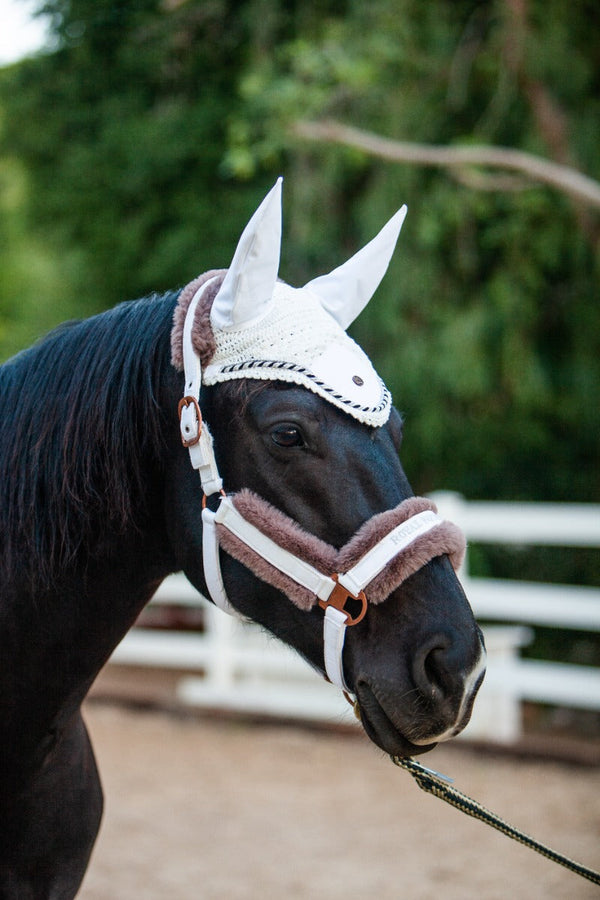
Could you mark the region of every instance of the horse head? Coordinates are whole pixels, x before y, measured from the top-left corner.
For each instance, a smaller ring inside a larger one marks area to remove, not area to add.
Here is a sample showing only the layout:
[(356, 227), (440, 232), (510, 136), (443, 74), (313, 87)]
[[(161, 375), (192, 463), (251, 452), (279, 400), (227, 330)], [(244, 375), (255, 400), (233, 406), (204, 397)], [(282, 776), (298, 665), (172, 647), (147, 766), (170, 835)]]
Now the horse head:
[[(365, 732), (385, 751), (402, 756), (423, 751), (458, 733), (466, 725), (484, 670), (483, 640), (455, 572), (465, 544), (457, 528), (441, 520), (429, 500), (414, 497), (399, 460), (403, 424), (388, 391), (364, 353), (345, 331), (369, 301), (385, 273), (407, 210), (404, 206), (365, 247), (342, 266), (296, 290), (278, 279), (281, 232), (281, 184), (279, 180), (245, 227), (228, 271), (209, 271), (181, 293), (171, 340), (174, 367), (185, 370), (186, 386), (180, 409), (182, 438), (203, 485), (191, 481), (192, 468), (180, 447), (172, 501), (180, 515), (170, 525), (180, 564), (192, 582), (221, 605), (255, 621), (298, 650), (317, 669), (356, 697)], [(199, 498), (204, 492), (205, 508), (201, 514)]]

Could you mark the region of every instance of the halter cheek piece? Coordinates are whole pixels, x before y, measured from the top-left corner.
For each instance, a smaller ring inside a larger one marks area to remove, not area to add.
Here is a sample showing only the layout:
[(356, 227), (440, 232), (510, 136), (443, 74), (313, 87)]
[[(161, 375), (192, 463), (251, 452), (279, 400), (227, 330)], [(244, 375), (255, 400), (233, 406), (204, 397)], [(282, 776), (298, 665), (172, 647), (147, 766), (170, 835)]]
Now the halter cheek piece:
[(317, 604), (324, 609), (324, 664), (328, 679), (345, 691), (350, 692), (343, 675), (343, 648), (346, 628), (361, 621), (366, 614), (368, 603), (380, 603), (407, 578), (436, 556), (448, 554), (455, 569), (461, 564), (466, 542), (460, 530), (437, 515), (434, 505), (424, 498), (410, 497), (394, 508), (369, 519), (342, 549), (338, 550), (303, 530), (298, 524), (247, 489), (232, 495), (225, 494), (214, 453), (212, 438), (206, 423), (202, 421), (199, 403), (202, 375), (200, 359), (193, 345), (191, 333), (196, 307), (209, 281), (197, 291), (187, 311), (183, 332), (183, 359), (186, 383), (184, 396), (179, 404), (180, 427), (182, 442), (189, 452), (192, 465), (199, 473), (205, 498), (215, 494), (221, 495), (216, 511), (203, 507), (203, 567), (208, 590), (214, 604), (230, 614), (238, 614), (227, 597), (220, 566), (220, 548), (241, 562), (258, 577), (283, 592), (297, 607), (308, 611)]

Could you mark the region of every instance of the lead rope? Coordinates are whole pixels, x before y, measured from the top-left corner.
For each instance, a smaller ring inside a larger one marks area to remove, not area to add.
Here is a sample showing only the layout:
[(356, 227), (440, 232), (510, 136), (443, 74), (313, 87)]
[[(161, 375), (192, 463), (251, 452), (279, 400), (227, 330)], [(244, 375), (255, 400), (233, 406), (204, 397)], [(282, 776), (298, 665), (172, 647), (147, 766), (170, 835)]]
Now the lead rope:
[(441, 799), (462, 812), (487, 824), (501, 833), (595, 884), (600, 886), (600, 873), (584, 866), (553, 850), (514, 827), (492, 812), (451, 785), (451, 779), (424, 766), (414, 759), (391, 756), (392, 763), (408, 771), (421, 789)]

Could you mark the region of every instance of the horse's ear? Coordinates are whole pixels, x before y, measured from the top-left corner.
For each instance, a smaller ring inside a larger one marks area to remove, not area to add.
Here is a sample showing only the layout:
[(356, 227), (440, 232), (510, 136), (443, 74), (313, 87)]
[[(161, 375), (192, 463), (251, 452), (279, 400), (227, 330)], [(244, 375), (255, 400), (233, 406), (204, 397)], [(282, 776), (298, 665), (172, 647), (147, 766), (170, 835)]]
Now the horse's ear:
[(280, 177), (264, 199), (247, 224), (240, 238), (230, 266), (213, 303), (210, 315), (211, 323), (214, 329), (238, 328), (260, 316), (271, 301), (278, 274), (282, 231), (281, 194), (282, 179)]
[(354, 321), (370, 300), (386, 272), (392, 255), (408, 208), (404, 205), (387, 223), (373, 239), (345, 263), (327, 274), (316, 278), (307, 283), (304, 287), (317, 295), (323, 306), (345, 330)]

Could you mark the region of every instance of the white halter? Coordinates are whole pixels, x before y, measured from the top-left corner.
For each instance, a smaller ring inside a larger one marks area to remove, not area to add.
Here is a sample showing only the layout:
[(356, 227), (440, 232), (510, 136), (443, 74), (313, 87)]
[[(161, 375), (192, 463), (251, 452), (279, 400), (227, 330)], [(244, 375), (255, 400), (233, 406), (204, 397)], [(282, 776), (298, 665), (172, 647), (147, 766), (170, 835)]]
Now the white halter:
[[(180, 404), (180, 425), (182, 440), (189, 450), (192, 466), (198, 469), (205, 497), (221, 491), (222, 497), (215, 513), (205, 506), (202, 513), (203, 527), (203, 560), (204, 574), (210, 596), (216, 606), (230, 614), (238, 614), (228, 599), (221, 572), (217, 525), (223, 526), (270, 565), (312, 593), (324, 609), (324, 660), (327, 677), (344, 691), (349, 692), (343, 673), (343, 650), (346, 626), (360, 622), (367, 610), (365, 589), (388, 563), (424, 535), (444, 521), (432, 510), (424, 510), (397, 526), (385, 536), (348, 571), (334, 575), (321, 572), (309, 563), (286, 550), (244, 518), (236, 508), (231, 497), (223, 494), (223, 484), (214, 454), (213, 443), (207, 424), (201, 420), (199, 401), (201, 382), (201, 368), (199, 359), (192, 346), (190, 336), (195, 307), (205, 287), (199, 290), (188, 311), (184, 331), (184, 357), (186, 369), (185, 395)], [(354, 616), (344, 608), (349, 598), (361, 601), (360, 611)]]
[[(297, 291), (300, 303), (308, 297), (313, 313), (323, 314), (327, 334), (311, 360), (298, 358), (298, 322), (304, 318), (288, 308), (291, 325), (275, 345), (270, 341), (271, 366), (265, 364), (263, 349), (272, 336), (268, 333), (279, 326), (277, 298), (286, 304), (294, 289), (276, 282), (279, 254), (280, 229), (273, 211), (278, 205), (280, 218), (280, 180), (251, 219), (241, 238), (234, 259), (212, 305), (211, 321), (217, 349), (205, 371), (205, 384), (243, 377), (293, 381), (302, 384), (361, 421), (381, 426), (389, 418), (390, 396), (362, 351), (342, 331), (365, 305), (386, 270), (405, 212), (404, 207), (376, 238), (346, 264)], [(324, 663), (328, 679), (347, 692), (342, 657), (346, 626), (359, 622), (367, 611), (366, 589), (389, 563), (432, 531), (438, 530), (443, 520), (431, 509), (425, 509), (396, 525), (346, 571), (339, 573), (321, 572), (309, 562), (290, 552), (254, 525), (236, 509), (233, 497), (225, 496), (208, 427), (202, 420), (199, 402), (203, 376), (200, 357), (194, 346), (193, 327), (198, 303), (215, 279), (208, 280), (197, 290), (186, 312), (182, 341), (185, 390), (179, 405), (181, 438), (189, 451), (192, 466), (198, 470), (205, 496), (222, 495), (217, 511), (203, 508), (203, 561), (205, 578), (212, 601), (227, 613), (237, 614), (227, 596), (221, 572), (219, 528), (224, 529), (275, 570), (309, 592), (324, 609)], [(438, 542), (424, 560), (457, 548)], [(353, 615), (345, 607), (351, 598), (360, 605)], [(349, 295), (343, 286), (348, 279), (355, 286)], [(350, 309), (340, 301), (349, 297)], [(271, 250), (277, 244), (276, 261)]]

